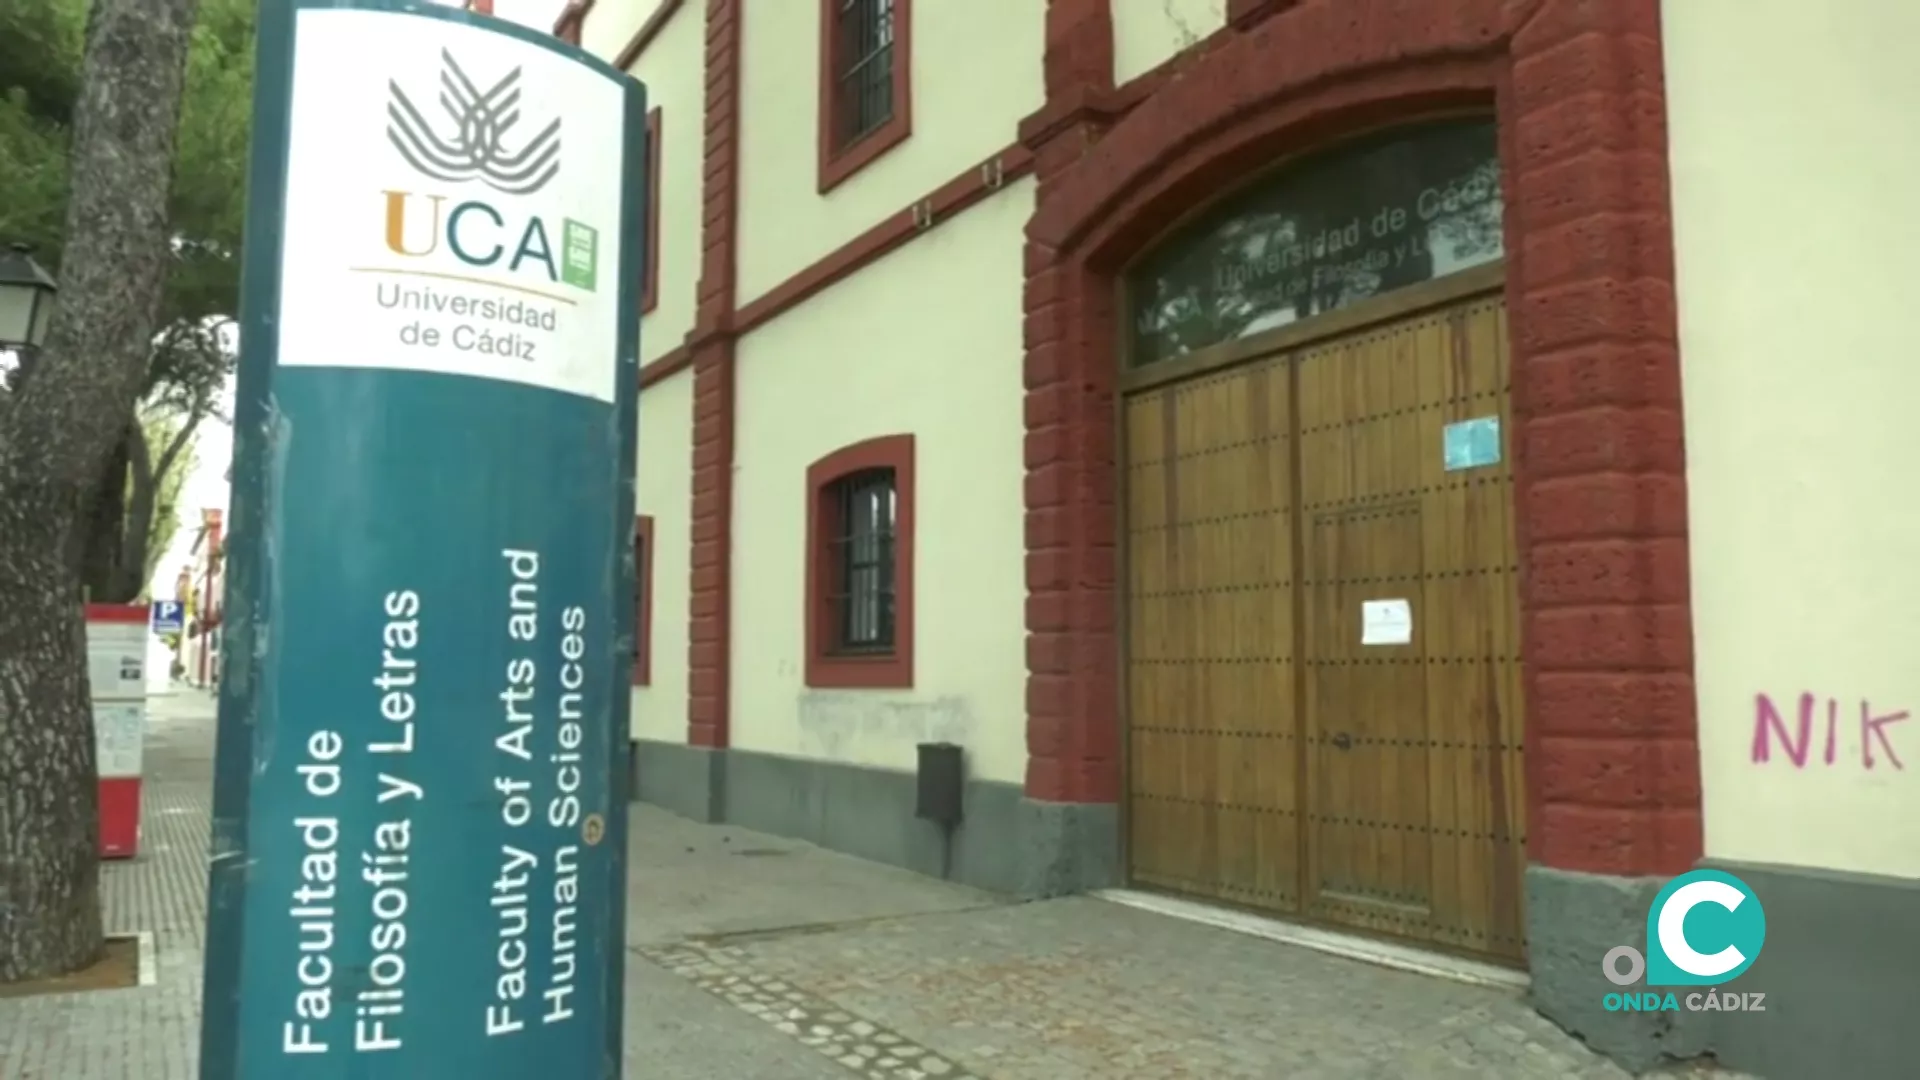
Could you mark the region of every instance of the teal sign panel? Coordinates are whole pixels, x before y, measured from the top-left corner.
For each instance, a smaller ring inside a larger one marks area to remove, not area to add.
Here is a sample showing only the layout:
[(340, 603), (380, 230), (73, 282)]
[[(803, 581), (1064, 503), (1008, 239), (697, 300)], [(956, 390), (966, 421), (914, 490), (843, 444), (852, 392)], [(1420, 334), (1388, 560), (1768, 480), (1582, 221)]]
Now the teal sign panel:
[(1491, 466), (1500, 462), (1502, 455), (1500, 421), (1498, 416), (1489, 416), (1448, 424), (1443, 429), (1444, 470), (1453, 471)]
[(629, 674), (634, 650), (632, 529), (646, 104), (638, 82), (546, 34), (431, 4), (293, 2), (262, 5), (246, 245), (200, 1075), (205, 1080), (599, 1080), (621, 1076)]

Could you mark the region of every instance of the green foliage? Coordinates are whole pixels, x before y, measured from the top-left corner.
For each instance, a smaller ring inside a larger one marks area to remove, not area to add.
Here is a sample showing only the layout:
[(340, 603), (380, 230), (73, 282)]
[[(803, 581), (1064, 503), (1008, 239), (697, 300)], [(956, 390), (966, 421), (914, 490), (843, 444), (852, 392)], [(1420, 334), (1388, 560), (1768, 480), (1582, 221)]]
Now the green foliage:
[(70, 118), (72, 102), (77, 95), (86, 5), (54, 0), (13, 0), (0, 9), (0, 72), (6, 73), (0, 87), (21, 92), (22, 107), (63, 127)]
[[(161, 325), (235, 314), (251, 87), (254, 4), (249, 0), (203, 0), (191, 48), (170, 210), (177, 260), (167, 283)], [(87, 0), (7, 0), (0, 4), (0, 239), (33, 243), (37, 260), (58, 273), (66, 198), (68, 127), (78, 89)], [(224, 353), (157, 351), (154, 383), (165, 384), (181, 373), (165, 367), (185, 356), (198, 361), (231, 362)]]
[[(191, 433), (182, 449), (154, 479), (155, 495), (152, 518), (148, 528), (148, 540), (140, 580), (143, 584), (151, 581), (160, 559), (167, 551), (180, 526), (179, 505), (183, 487), (198, 461)], [(159, 470), (162, 452), (174, 443), (187, 422), (183, 417), (149, 409), (141, 417), (142, 433)], [(127, 497), (131, 501), (134, 479), (129, 475)]]
[(71, 0), (10, 0), (0, 6), (0, 239), (28, 242), (56, 257), (66, 202), (67, 125), (78, 90), (84, 6)]
[[(253, 30), (255, 6), (251, 0), (203, 0), (190, 54), (181, 125), (178, 138), (170, 213), (175, 227), (178, 262), (170, 279), (163, 324), (236, 315), (253, 72)], [(213, 351), (223, 364), (231, 361), (224, 352)]]
[[(175, 497), (191, 460), (162, 462), (170, 438), (158, 438), (147, 418), (153, 414), (177, 418), (175, 433), (215, 414), (235, 357), (222, 343), (222, 329), (236, 313), (251, 95), (255, 0), (202, 0), (190, 47), (168, 212), (174, 259), (165, 283), (159, 325), (142, 394), (146, 455), (124, 441), (108, 461), (90, 503), (82, 576), (97, 597), (129, 598), (145, 586), (143, 567), (164, 552), (175, 524), (169, 494)], [(68, 190), (69, 129), (77, 98), (89, 0), (0, 0), (0, 242), (26, 241), (35, 247), (35, 258), (59, 277)], [(132, 497), (135, 488), (156, 495), (155, 503)], [(127, 521), (152, 505), (152, 519)], [(144, 470), (168, 467), (156, 477)]]

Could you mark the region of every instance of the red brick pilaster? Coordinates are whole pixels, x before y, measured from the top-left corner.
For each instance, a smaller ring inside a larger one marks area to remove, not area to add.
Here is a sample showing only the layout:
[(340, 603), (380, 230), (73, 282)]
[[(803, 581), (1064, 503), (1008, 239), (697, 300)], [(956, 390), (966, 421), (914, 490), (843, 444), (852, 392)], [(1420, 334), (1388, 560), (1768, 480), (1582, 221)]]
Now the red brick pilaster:
[(555, 36), (564, 41), (576, 45), (580, 44), (584, 19), (593, 0), (569, 0), (557, 17), (552, 31)]
[(1114, 387), (1117, 270), (1179, 216), (1240, 182), (1253, 167), (1355, 131), (1458, 106), (1491, 106), (1501, 131), (1515, 420), (1516, 528), (1521, 557), (1530, 856), (1551, 867), (1617, 874), (1665, 874), (1685, 869), (1702, 853), (1687, 568), (1688, 553), (1658, 0), (1317, 0), (1233, 7), (1246, 20), (1185, 60), (1176, 77), (1149, 78), (1116, 92), (1097, 75), (1099, 26), (1111, 72), (1111, 30), (1104, 0), (1051, 0), (1048, 11), (1048, 106), (1021, 127), (1038, 160), (1039, 194), (1026, 248), (1026, 452), (1029, 796), (1064, 801), (1111, 801), (1118, 793)]
[(1110, 0), (1049, 0), (1046, 9), (1044, 79), (1049, 103), (1086, 91), (1110, 90), (1113, 85), (1114, 42)]
[[(1112, 371), (1081, 372), (1064, 363), (1068, 336), (1090, 320), (1084, 306), (1098, 301), (1070, 267), (1060, 267), (1057, 249), (1029, 242), (1025, 259), (1025, 407), (1028, 763), (1025, 787), (1029, 798), (1067, 802), (1115, 802), (1121, 778), (1117, 742), (1117, 643), (1112, 581), (1116, 566), (1113, 474)], [(1034, 152), (1041, 197), (1095, 145), (1113, 118), (1113, 30), (1109, 0), (1049, 0), (1046, 11), (1045, 108), (1022, 124), (1021, 141)], [(1089, 581), (1108, 583), (1089, 597), (1077, 586)]]
[(691, 745), (722, 748), (729, 744), (730, 604), (735, 392), (733, 318), (736, 301), (739, 79), (742, 0), (707, 0), (702, 245), (695, 329), (689, 341), (694, 382), (692, 437), (688, 740)]
[(1689, 596), (1686, 501), (1659, 8), (1657, 0), (1549, 1), (1527, 5), (1509, 43), (1513, 65), (1507, 103), (1509, 282), (1517, 410), (1523, 409), (1516, 497), (1526, 583), (1524, 626), (1529, 728), (1527, 733), (1531, 855), (1545, 865), (1598, 872), (1667, 874), (1685, 871), (1702, 852)]

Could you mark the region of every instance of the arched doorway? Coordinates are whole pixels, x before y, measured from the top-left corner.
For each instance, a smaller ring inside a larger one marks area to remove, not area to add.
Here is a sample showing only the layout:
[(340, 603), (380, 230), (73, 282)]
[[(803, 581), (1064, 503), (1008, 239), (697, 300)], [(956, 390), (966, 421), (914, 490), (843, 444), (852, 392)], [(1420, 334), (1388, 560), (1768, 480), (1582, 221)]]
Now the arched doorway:
[(1498, 136), (1490, 116), (1450, 116), (1374, 132), (1285, 164), (1170, 231), (1124, 274), (1118, 387), (1122, 485), (1126, 867), (1131, 883), (1517, 961), (1524, 958), (1525, 815), (1518, 590)]

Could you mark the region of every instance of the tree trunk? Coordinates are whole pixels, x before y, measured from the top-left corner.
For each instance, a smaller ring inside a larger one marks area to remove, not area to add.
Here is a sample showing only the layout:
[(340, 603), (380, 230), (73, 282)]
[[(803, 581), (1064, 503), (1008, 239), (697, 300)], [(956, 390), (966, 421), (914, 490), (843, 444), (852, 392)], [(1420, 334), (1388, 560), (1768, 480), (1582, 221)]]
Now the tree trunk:
[(128, 511), (129, 528), (122, 554), (123, 564), (134, 580), (135, 595), (148, 586), (155, 569), (155, 561), (166, 552), (152, 550), (170, 542), (178, 526), (177, 516), (162, 537), (156, 530), (156, 519), (163, 509), (169, 516), (178, 514), (178, 497), (184, 489), (185, 477), (174, 487), (173, 496), (162, 506), (162, 495), (192, 444), (197, 427), (207, 414), (197, 405), (183, 420), (179, 428), (155, 458), (147, 441), (145, 428), (137, 417), (130, 429), (132, 495)]
[(138, 590), (128, 594), (124, 587), (124, 536), (132, 517), (127, 492), (131, 450), (130, 436), (120, 441), (112, 451), (89, 493), (82, 497), (81, 528), (74, 534), (80, 557), (79, 568), (84, 594), (92, 603), (123, 603), (133, 600)]
[(127, 602), (136, 599), (146, 586), (144, 578), (158, 490), (158, 477), (143, 428), (137, 418), (129, 425), (125, 444), (129, 450), (129, 494), (123, 517), (119, 551), (117, 556), (118, 570), (114, 581), (115, 591), (125, 593)]
[[(192, 467), (191, 457), (183, 464), (182, 457), (190, 452), (197, 427), (207, 413), (196, 408), (185, 420), (169, 445), (163, 449), (150, 471), (152, 479), (152, 505), (146, 527), (140, 535), (142, 546), (139, 552), (140, 576), (142, 582), (151, 582), (156, 571), (158, 560), (163, 557), (178, 533), (180, 505)], [(165, 529), (160, 525), (163, 515), (167, 520)]]
[(97, 957), (103, 944), (98, 895), (98, 843), (96, 766), (81, 609), (66, 551), (75, 520), (75, 500), (69, 488), (9, 486), (0, 502), (7, 523), (0, 530), (0, 702), (0, 984), (83, 968)]
[(102, 948), (97, 842), (97, 779), (79, 586), (68, 544), (79, 525), (80, 498), (97, 479), (125, 428), (144, 384), (170, 257), (166, 209), (195, 0), (92, 0), (88, 19), (79, 93), (71, 129), (66, 239), (59, 276), (60, 301), (46, 346), (36, 355), (30, 379), (0, 399), (0, 983), (63, 974), (91, 964)]

